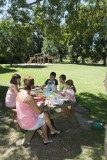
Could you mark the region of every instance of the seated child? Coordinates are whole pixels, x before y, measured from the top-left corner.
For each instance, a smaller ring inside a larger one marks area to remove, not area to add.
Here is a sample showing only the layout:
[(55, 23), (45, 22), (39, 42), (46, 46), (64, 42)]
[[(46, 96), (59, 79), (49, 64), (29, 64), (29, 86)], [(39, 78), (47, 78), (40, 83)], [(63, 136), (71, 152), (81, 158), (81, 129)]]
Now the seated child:
[(42, 88), (46, 86), (50, 88), (51, 90), (56, 92), (57, 90), (57, 88), (58, 82), (56, 78), (55, 80), (56, 74), (55, 72), (51, 72), (50, 75), (50, 79), (48, 79), (46, 80), (44, 86), (43, 84)]
[(9, 87), (6, 94), (5, 101), (6, 107), (8, 107), (10, 109), (11, 115), (13, 119), (13, 121), (15, 124), (17, 129), (19, 129), (19, 127), (17, 121), (17, 115), (15, 107), (16, 109), (16, 97), (19, 92), (19, 88), (18, 87), (20, 86), (21, 82), (21, 76), (18, 74), (14, 74), (11, 78)]
[(65, 88), (66, 90), (66, 81), (65, 83), (66, 79), (66, 77), (63, 73), (61, 76), (60, 74), (59, 80), (60, 84), (59, 85), (59, 92), (62, 92)]
[(66, 88), (62, 93), (63, 97), (64, 96), (70, 101), (74, 103), (76, 102), (75, 96), (76, 90), (76, 89), (72, 80), (70, 79), (66, 81)]
[(21, 76), (17, 74), (14, 74), (11, 79), (10, 81), (10, 85), (7, 91), (5, 99), (5, 103), (8, 108), (15, 108), (16, 106), (16, 97), (19, 91), (18, 86), (20, 86)]

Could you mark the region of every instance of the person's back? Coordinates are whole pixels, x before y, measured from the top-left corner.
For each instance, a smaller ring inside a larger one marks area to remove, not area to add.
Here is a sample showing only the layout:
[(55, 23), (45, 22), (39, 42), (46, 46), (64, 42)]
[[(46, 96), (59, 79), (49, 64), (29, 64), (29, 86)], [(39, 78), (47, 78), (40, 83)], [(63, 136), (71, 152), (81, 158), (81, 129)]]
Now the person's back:
[(6, 94), (5, 101), (6, 106), (10, 108), (12, 108), (16, 107), (16, 97), (19, 91), (18, 89), (18, 85), (20, 85), (20, 82), (21, 76), (17, 74), (14, 74), (11, 79), (10, 81), (10, 85)]
[(10, 108), (12, 108), (16, 106), (16, 96), (17, 94), (11, 89), (15, 87), (14, 85), (11, 85), (8, 90), (6, 94), (5, 101), (6, 106)]
[(36, 113), (34, 113), (30, 105), (26, 103), (26, 99), (28, 99), (30, 95), (26, 93), (28, 92), (24, 91), (20, 91), (22, 92), (18, 93), (16, 100), (16, 104), (17, 118), (19, 124), (21, 128), (28, 130), (29, 129), (35, 126), (38, 121), (38, 115), (37, 117)]

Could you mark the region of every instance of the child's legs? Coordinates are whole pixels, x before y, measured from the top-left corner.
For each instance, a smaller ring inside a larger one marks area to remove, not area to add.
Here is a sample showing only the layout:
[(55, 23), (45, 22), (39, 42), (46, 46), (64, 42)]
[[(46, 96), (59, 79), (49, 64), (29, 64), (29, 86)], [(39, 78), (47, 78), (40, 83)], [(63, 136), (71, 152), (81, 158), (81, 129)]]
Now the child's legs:
[(11, 108), (10, 110), (13, 121), (13, 122), (17, 122), (17, 114), (15, 106), (14, 108)]

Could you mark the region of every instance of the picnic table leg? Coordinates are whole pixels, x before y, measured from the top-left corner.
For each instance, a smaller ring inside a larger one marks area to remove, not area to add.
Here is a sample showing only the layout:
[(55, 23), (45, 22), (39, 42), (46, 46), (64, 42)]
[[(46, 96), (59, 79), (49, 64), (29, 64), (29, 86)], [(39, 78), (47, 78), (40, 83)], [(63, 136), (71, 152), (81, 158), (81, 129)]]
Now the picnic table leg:
[(77, 127), (78, 125), (77, 121), (73, 113), (72, 106), (71, 109), (67, 109), (69, 108), (67, 106), (63, 106), (62, 109), (66, 115), (67, 117), (70, 121), (73, 126), (73, 127)]
[(27, 134), (26, 132), (25, 137), (22, 145), (29, 144), (35, 132), (35, 130), (33, 130), (29, 131), (31, 130), (27, 131)]
[[(50, 120), (55, 129), (58, 129), (56, 128), (53, 118), (54, 120), (53, 115), (54, 117), (54, 111), (52, 110), (48, 110), (49, 116), (50, 116)], [(47, 128), (47, 131), (49, 137), (49, 128)]]

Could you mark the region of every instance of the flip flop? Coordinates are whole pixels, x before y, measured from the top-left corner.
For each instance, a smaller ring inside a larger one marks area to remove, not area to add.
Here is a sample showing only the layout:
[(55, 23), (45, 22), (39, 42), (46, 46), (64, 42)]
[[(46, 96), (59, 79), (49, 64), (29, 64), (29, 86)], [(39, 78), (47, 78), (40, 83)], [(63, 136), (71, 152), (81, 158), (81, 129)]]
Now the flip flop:
[(51, 132), (51, 137), (56, 137), (54, 136), (58, 135), (62, 133), (62, 130), (57, 130), (56, 132), (52, 134)]
[(47, 140), (49, 141), (44, 142), (46, 141), (43, 142), (45, 146), (46, 145), (53, 143), (53, 140)]

